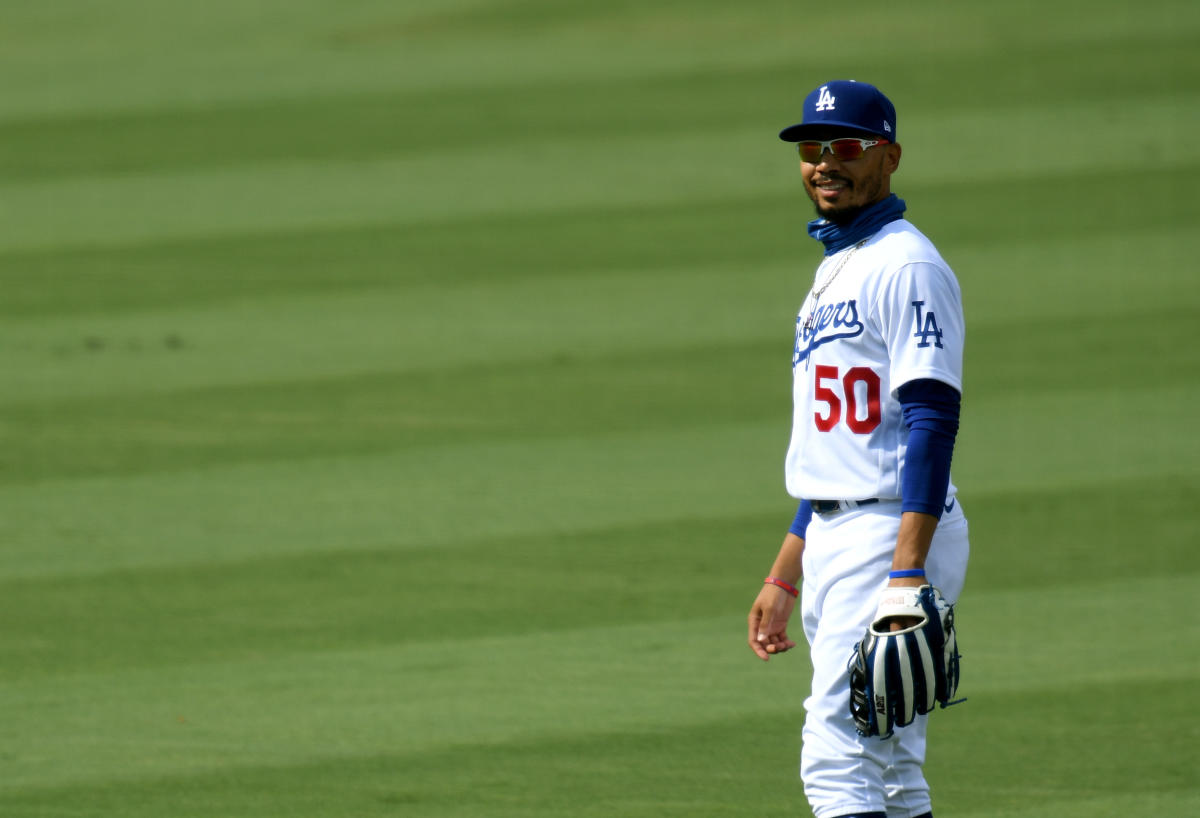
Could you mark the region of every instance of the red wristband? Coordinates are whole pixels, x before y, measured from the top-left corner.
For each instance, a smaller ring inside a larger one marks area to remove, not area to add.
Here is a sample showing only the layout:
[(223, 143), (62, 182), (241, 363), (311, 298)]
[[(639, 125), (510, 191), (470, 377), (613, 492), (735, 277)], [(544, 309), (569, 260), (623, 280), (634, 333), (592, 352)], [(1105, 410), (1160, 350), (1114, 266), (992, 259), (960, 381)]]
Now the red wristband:
[(783, 589), (794, 598), (799, 596), (799, 590), (794, 586), (788, 583), (774, 577), (769, 576), (764, 579), (764, 583), (774, 585)]

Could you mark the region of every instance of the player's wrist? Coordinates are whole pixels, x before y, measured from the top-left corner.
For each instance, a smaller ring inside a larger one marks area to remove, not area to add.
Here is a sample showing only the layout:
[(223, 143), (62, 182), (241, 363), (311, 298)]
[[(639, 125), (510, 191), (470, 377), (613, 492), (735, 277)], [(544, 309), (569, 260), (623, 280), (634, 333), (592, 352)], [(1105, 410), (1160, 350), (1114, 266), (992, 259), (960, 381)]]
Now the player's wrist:
[(918, 588), (929, 583), (924, 570), (925, 569), (915, 568), (908, 569), (894, 569), (889, 572), (888, 578), (887, 587), (892, 588)]
[(792, 583), (774, 576), (767, 576), (764, 580), (764, 584), (779, 588), (794, 598), (798, 598), (799, 594), (799, 589)]

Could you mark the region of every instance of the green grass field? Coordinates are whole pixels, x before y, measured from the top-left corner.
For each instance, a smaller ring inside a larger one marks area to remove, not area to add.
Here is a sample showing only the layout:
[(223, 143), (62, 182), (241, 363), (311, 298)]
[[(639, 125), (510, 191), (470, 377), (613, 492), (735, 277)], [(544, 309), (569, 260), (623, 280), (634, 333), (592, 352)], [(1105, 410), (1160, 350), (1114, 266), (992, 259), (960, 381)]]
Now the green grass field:
[(800, 650), (763, 666), (744, 645), (744, 617), (795, 508), (782, 487), (794, 315), (819, 257), (793, 151), (775, 138), (812, 86), (841, 76), (876, 82), (896, 101), (904, 160), (893, 186), (960, 276), (968, 318), (967, 385), (954, 477), (972, 526), (972, 565), (959, 613), (967, 704), (933, 716), (929, 770), (938, 818), (1117, 818), (1200, 815), (1200, 625), (1192, 610), (1200, 523), (1200, 5), (1192, 0), (809, 4), (786, 2), (510, 0), (4, 3), (0, 138), (0, 816), (644, 818), (809, 815), (795, 772), (809, 664)]

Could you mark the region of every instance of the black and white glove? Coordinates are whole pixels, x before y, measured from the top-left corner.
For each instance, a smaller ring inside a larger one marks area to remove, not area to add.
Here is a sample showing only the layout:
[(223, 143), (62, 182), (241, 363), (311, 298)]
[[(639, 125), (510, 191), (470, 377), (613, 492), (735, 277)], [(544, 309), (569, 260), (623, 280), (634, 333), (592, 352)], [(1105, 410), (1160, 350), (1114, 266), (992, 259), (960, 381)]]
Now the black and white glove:
[[(903, 727), (913, 722), (916, 716), (929, 713), (937, 703), (944, 708), (952, 704), (959, 680), (959, 654), (957, 650), (953, 608), (933, 586), (925, 585), (918, 588), (886, 588), (876, 614), (863, 640), (857, 644), (849, 663), (850, 689), (850, 711), (860, 735), (890, 737), (896, 727)], [(894, 632), (889, 630), (889, 620), (896, 617), (917, 618), (918, 623)]]

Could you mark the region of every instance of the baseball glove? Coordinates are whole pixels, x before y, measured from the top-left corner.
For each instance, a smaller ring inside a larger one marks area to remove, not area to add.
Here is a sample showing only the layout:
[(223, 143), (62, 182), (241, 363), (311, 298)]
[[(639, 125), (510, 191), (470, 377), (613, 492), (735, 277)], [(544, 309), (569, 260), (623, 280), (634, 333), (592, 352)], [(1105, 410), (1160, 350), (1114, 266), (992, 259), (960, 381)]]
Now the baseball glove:
[[(953, 606), (945, 602), (937, 588), (927, 585), (918, 588), (886, 588), (875, 618), (863, 640), (856, 645), (849, 664), (850, 688), (850, 711), (859, 733), (864, 736), (890, 737), (896, 727), (903, 727), (913, 722), (916, 716), (929, 713), (937, 702), (943, 709), (951, 704), (959, 682), (959, 655), (956, 643)], [(888, 617), (919, 617), (919, 624), (894, 632), (888, 631)]]

